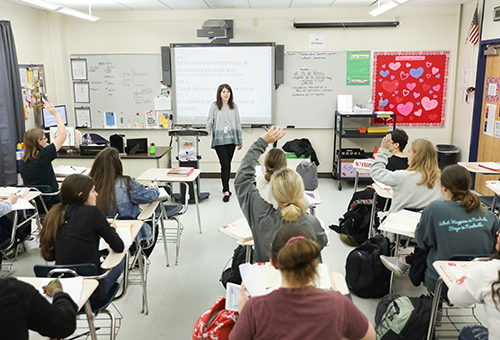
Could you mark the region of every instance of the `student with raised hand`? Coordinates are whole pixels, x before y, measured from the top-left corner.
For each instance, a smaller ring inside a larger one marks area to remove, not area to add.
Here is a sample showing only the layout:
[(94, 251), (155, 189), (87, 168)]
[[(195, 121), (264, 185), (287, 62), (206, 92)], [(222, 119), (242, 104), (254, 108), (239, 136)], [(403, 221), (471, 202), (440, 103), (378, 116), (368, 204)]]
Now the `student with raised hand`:
[[(131, 177), (123, 174), (123, 166), (117, 150), (113, 147), (109, 147), (99, 152), (95, 159), (89, 174), (95, 181), (96, 189), (99, 194), (97, 201), (97, 205), (103, 213), (109, 216), (113, 216), (117, 213), (121, 216), (129, 216), (134, 219), (141, 213), (139, 205), (153, 202), (158, 200), (159, 194), (158, 188), (154, 187), (149, 188), (142, 185)], [(158, 228), (155, 235), (152, 234), (152, 228), (148, 223), (144, 223), (139, 233), (139, 238), (141, 241), (150, 239), (154, 237), (154, 242), (151, 247), (143, 251), (148, 258), (155, 246), (158, 235)]]
[(375, 340), (376, 336), (374, 328), (363, 313), (347, 298), (338, 292), (321, 290), (312, 286), (312, 281), (317, 275), (318, 258), (320, 254), (320, 246), (315, 242), (312, 234), (306, 229), (297, 225), (291, 225), (279, 229), (273, 239), (271, 247), (271, 264), (281, 272), (281, 287), (267, 295), (248, 298), (243, 284), (241, 288), (241, 296), (238, 304), (239, 316), (229, 336), (230, 340), (268, 339), (309, 340), (324, 339), (339, 340), (344, 338), (352, 340)]
[(489, 326), (488, 328), (480, 325), (471, 325), (463, 327), (460, 333), (458, 340), (500, 340), (500, 236), (498, 236), (494, 254), (491, 256), (491, 260), (486, 262), (479, 262), (477, 266), (469, 270), (465, 276), (457, 280), (450, 288), (448, 292), (448, 297), (451, 303), (460, 307), (467, 307), (475, 303), (480, 303), (484, 302), (484, 310)]
[[(102, 211), (96, 205), (98, 194), (95, 188), (95, 182), (90, 176), (75, 174), (67, 177), (62, 184), (61, 189), (62, 202), (52, 207), (43, 222), (43, 227), (40, 233), (40, 245), (42, 257), (47, 261), (55, 261), (56, 265), (64, 265), (93, 263), (97, 268), (99, 274), (101, 274), (99, 244), (101, 237), (106, 241), (112, 250), (118, 253), (124, 251), (124, 243), (116, 232), (116, 224), (110, 225)], [(112, 269), (108, 275), (100, 281), (99, 286), (91, 297), (92, 301), (98, 302), (105, 299), (107, 291), (112, 287), (124, 269), (124, 261)]]
[(63, 291), (60, 281), (54, 283), (43, 287), (45, 294), (54, 298), (52, 304), (47, 301), (39, 292), (36, 288), (29, 284), (13, 278), (0, 279), (0, 318), (1, 340), (29, 340), (29, 335), (28, 330), (33, 330), (44, 336), (52, 338), (65, 338), (74, 333), (76, 326), (77, 307), (70, 296)]
[[(26, 132), (24, 136), (25, 151), (24, 155), (21, 159), (20, 166), (20, 171), (24, 185), (49, 185), (53, 192), (57, 192), (59, 188), (51, 162), (57, 157), (57, 153), (61, 148), (67, 136), (66, 128), (62, 119), (57, 109), (49, 102), (44, 102), (44, 108), (54, 116), (57, 123), (58, 134), (52, 144), (47, 145), (47, 141), (43, 130), (36, 128), (31, 129)], [(48, 209), (54, 204), (60, 203), (61, 199), (59, 195), (55, 195), (45, 201)]]
[(408, 162), (409, 166), (407, 170), (390, 171), (386, 167), (389, 158), (391, 154), (389, 150), (392, 141), (390, 135), (386, 135), (383, 139), (370, 171), (372, 179), (392, 187), (393, 191), (393, 196), (390, 211), (397, 212), (405, 208), (423, 209), (432, 201), (441, 199), (440, 187), (439, 182), (440, 172), (437, 161), (437, 155), (433, 145), (430, 141), (421, 139), (414, 140), (409, 147), (408, 158)]
[(277, 210), (260, 195), (256, 186), (255, 175), (255, 169), (259, 156), (264, 153), (268, 145), (282, 138), (286, 133), (282, 127), (271, 128), (254, 142), (243, 159), (235, 179), (235, 190), (242, 211), (252, 231), (254, 242), (254, 249), (253, 262), (267, 262), (271, 242), (274, 234), (280, 227), (298, 223), (308, 229), (316, 237), (316, 241), (322, 249), (327, 243), (327, 237), (320, 223), (317, 218), (306, 214), (306, 205), (302, 198), (304, 194), (304, 186), (302, 178), (293, 170), (284, 167), (272, 175), (271, 182), (271, 191), (278, 204)]

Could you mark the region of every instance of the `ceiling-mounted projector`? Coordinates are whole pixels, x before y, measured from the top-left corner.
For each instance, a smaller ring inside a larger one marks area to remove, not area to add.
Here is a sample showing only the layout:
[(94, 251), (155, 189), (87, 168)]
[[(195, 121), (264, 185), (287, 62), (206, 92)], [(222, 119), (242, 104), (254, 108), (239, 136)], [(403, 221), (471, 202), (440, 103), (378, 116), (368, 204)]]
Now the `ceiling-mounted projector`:
[(218, 39), (216, 40), (225, 39), (228, 41), (233, 37), (233, 20), (206, 20), (203, 24), (201, 29), (197, 29), (197, 37), (201, 38)]

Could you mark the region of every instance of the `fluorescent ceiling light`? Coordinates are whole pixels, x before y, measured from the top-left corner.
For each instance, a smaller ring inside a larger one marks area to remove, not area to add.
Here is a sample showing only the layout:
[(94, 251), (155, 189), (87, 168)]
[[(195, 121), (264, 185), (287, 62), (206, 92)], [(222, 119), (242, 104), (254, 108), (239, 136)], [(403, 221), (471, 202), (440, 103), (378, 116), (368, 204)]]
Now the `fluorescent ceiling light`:
[(382, 5), (378, 5), (378, 6), (369, 12), (369, 14), (375, 17), (384, 13), (391, 10), (396, 7), (399, 6), (399, 3), (397, 3), (391, 0), (389, 0)]
[(94, 16), (83, 12), (68, 8), (64, 7), (61, 8), (57, 11), (59, 12), (68, 15), (76, 17), (90, 21), (94, 22), (101, 19), (100, 17)]
[(48, 10), (56, 10), (60, 8), (61, 6), (50, 3), (40, 0), (20, 0), (23, 2), (27, 3), (40, 7), (44, 8)]

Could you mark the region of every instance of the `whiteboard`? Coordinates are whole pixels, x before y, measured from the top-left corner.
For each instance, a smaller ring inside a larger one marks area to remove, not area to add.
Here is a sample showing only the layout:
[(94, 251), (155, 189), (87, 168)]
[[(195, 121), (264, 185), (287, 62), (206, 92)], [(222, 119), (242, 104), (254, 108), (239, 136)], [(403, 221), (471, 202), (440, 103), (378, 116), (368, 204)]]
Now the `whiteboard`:
[(353, 94), (353, 104), (366, 104), (371, 97), (371, 85), (365, 86), (346, 86), (347, 52), (307, 51), (309, 52), (286, 52), (284, 62), (284, 84), (280, 85), (275, 94), (276, 100), (276, 124), (283, 126), (293, 126), (297, 128), (334, 128), (334, 116), (337, 106), (337, 95)]
[[(122, 54), (100, 55), (71, 55), (72, 58), (87, 59), (88, 81), (90, 85), (90, 103), (83, 104), (79, 103), (74, 104), (75, 109), (82, 107), (90, 107), (92, 128), (108, 127), (105, 123), (111, 123), (111, 115), (106, 113), (113, 113), (115, 127), (134, 128), (141, 128), (144, 123), (147, 127), (146, 120), (146, 111), (154, 110), (154, 98), (160, 94), (161, 76), (161, 59), (159, 54)], [(78, 84), (79, 81), (72, 81)]]

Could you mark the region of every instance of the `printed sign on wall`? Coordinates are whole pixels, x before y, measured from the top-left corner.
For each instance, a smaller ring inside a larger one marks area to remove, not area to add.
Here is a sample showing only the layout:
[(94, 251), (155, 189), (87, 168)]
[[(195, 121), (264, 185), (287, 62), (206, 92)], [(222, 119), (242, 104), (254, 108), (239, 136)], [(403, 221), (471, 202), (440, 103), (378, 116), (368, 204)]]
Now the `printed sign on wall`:
[(374, 52), (372, 99), (376, 108), (383, 106), (385, 111), (392, 111), (397, 114), (397, 126), (430, 127), (443, 127), (444, 125), (450, 51), (425, 51), (423, 52)]

